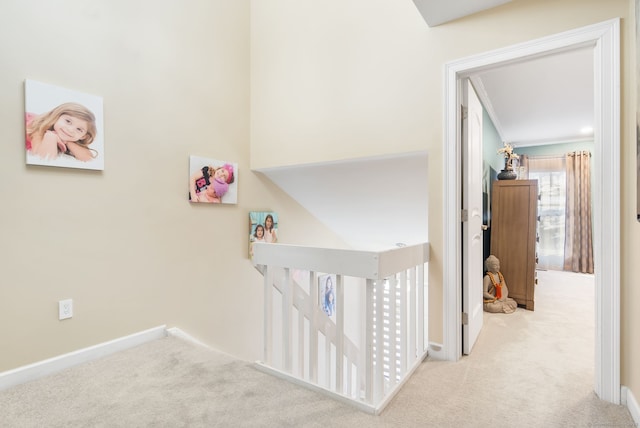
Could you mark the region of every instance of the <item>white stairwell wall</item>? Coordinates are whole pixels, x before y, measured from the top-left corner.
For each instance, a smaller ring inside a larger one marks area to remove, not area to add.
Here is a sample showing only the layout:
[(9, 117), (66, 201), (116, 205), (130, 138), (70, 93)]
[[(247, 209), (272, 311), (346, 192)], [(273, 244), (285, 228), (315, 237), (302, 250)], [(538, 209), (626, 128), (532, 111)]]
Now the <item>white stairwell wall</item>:
[[(426, 269), (428, 260), (428, 243), (376, 252), (330, 249), (278, 244), (258, 244), (254, 246), (254, 263), (264, 276), (264, 355), (258, 366), (264, 370), (308, 387), (322, 391), (371, 413), (379, 413), (427, 355), (428, 342)], [(328, 316), (321, 307), (318, 279), (327, 274), (335, 276), (335, 313)]]

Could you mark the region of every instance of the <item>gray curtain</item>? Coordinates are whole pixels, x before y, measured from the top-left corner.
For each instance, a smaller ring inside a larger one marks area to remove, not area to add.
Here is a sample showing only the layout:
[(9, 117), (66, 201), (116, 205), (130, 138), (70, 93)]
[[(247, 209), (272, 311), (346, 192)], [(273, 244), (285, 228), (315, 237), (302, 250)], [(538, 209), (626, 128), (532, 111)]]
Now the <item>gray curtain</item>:
[(590, 152), (584, 151), (579, 151), (566, 154), (566, 176), (567, 180), (566, 197), (565, 248), (564, 270), (583, 273), (594, 273), (592, 234), (591, 189)]

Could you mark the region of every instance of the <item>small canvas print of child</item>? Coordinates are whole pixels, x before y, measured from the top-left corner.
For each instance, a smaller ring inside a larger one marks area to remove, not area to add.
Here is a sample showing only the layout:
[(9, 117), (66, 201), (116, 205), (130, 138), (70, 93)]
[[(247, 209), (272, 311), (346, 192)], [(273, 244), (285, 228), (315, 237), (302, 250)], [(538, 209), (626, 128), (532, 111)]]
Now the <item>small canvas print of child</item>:
[(25, 80), (25, 144), (27, 164), (100, 170), (104, 170), (103, 111), (103, 103), (102, 98), (30, 80)]
[(253, 243), (255, 242), (278, 243), (278, 238), (277, 234), (278, 226), (278, 215), (274, 212), (249, 212), (249, 227), (250, 231), (249, 236), (249, 254), (250, 258), (253, 258)]
[(237, 180), (238, 170), (237, 163), (233, 163), (219, 160), (194, 156), (190, 156), (189, 200), (194, 203), (229, 204), (237, 204)]

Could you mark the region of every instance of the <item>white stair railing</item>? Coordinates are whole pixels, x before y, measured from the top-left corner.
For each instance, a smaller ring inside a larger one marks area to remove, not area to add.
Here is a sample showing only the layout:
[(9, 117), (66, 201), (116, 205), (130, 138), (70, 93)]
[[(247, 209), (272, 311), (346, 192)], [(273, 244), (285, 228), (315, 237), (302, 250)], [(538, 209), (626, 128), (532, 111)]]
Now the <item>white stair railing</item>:
[[(386, 405), (426, 356), (428, 343), (426, 269), (429, 255), (427, 243), (378, 252), (331, 249), (288, 245), (255, 243), (253, 261), (264, 276), (264, 346), (263, 361), (258, 361), (258, 367), (273, 374), (330, 394), (371, 413), (379, 413)], [(319, 296), (318, 277), (329, 274), (335, 276), (335, 313), (329, 316), (323, 311)]]

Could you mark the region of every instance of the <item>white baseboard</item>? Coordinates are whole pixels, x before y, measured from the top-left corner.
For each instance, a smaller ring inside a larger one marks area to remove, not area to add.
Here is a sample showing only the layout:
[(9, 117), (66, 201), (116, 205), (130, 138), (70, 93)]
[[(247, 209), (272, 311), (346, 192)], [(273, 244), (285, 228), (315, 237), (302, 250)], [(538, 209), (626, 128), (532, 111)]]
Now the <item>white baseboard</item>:
[(169, 336), (173, 336), (196, 345), (207, 348), (208, 349), (213, 350), (213, 348), (185, 332), (179, 328), (175, 327), (166, 329)]
[(374, 415), (376, 414), (376, 408), (373, 406), (351, 398), (330, 390), (318, 385), (306, 382), (291, 375), (269, 366), (260, 361), (256, 361), (255, 364), (256, 369), (271, 375), (308, 389), (331, 397), (334, 399), (353, 406), (364, 412)]
[(627, 407), (636, 425), (636, 426), (640, 426), (640, 407), (633, 394), (631, 390), (624, 386), (621, 386), (621, 392), (622, 404)]
[(167, 328), (167, 335), (175, 337), (195, 345), (198, 346), (203, 347), (209, 350), (236, 360), (242, 359), (236, 355), (233, 355), (215, 348), (205, 343), (194, 337), (177, 327)]
[(122, 351), (159, 338), (166, 337), (167, 333), (166, 325), (160, 326), (109, 341), (38, 362), (0, 373), (0, 391), (20, 384), (53, 374), (65, 369), (110, 355), (117, 352)]

